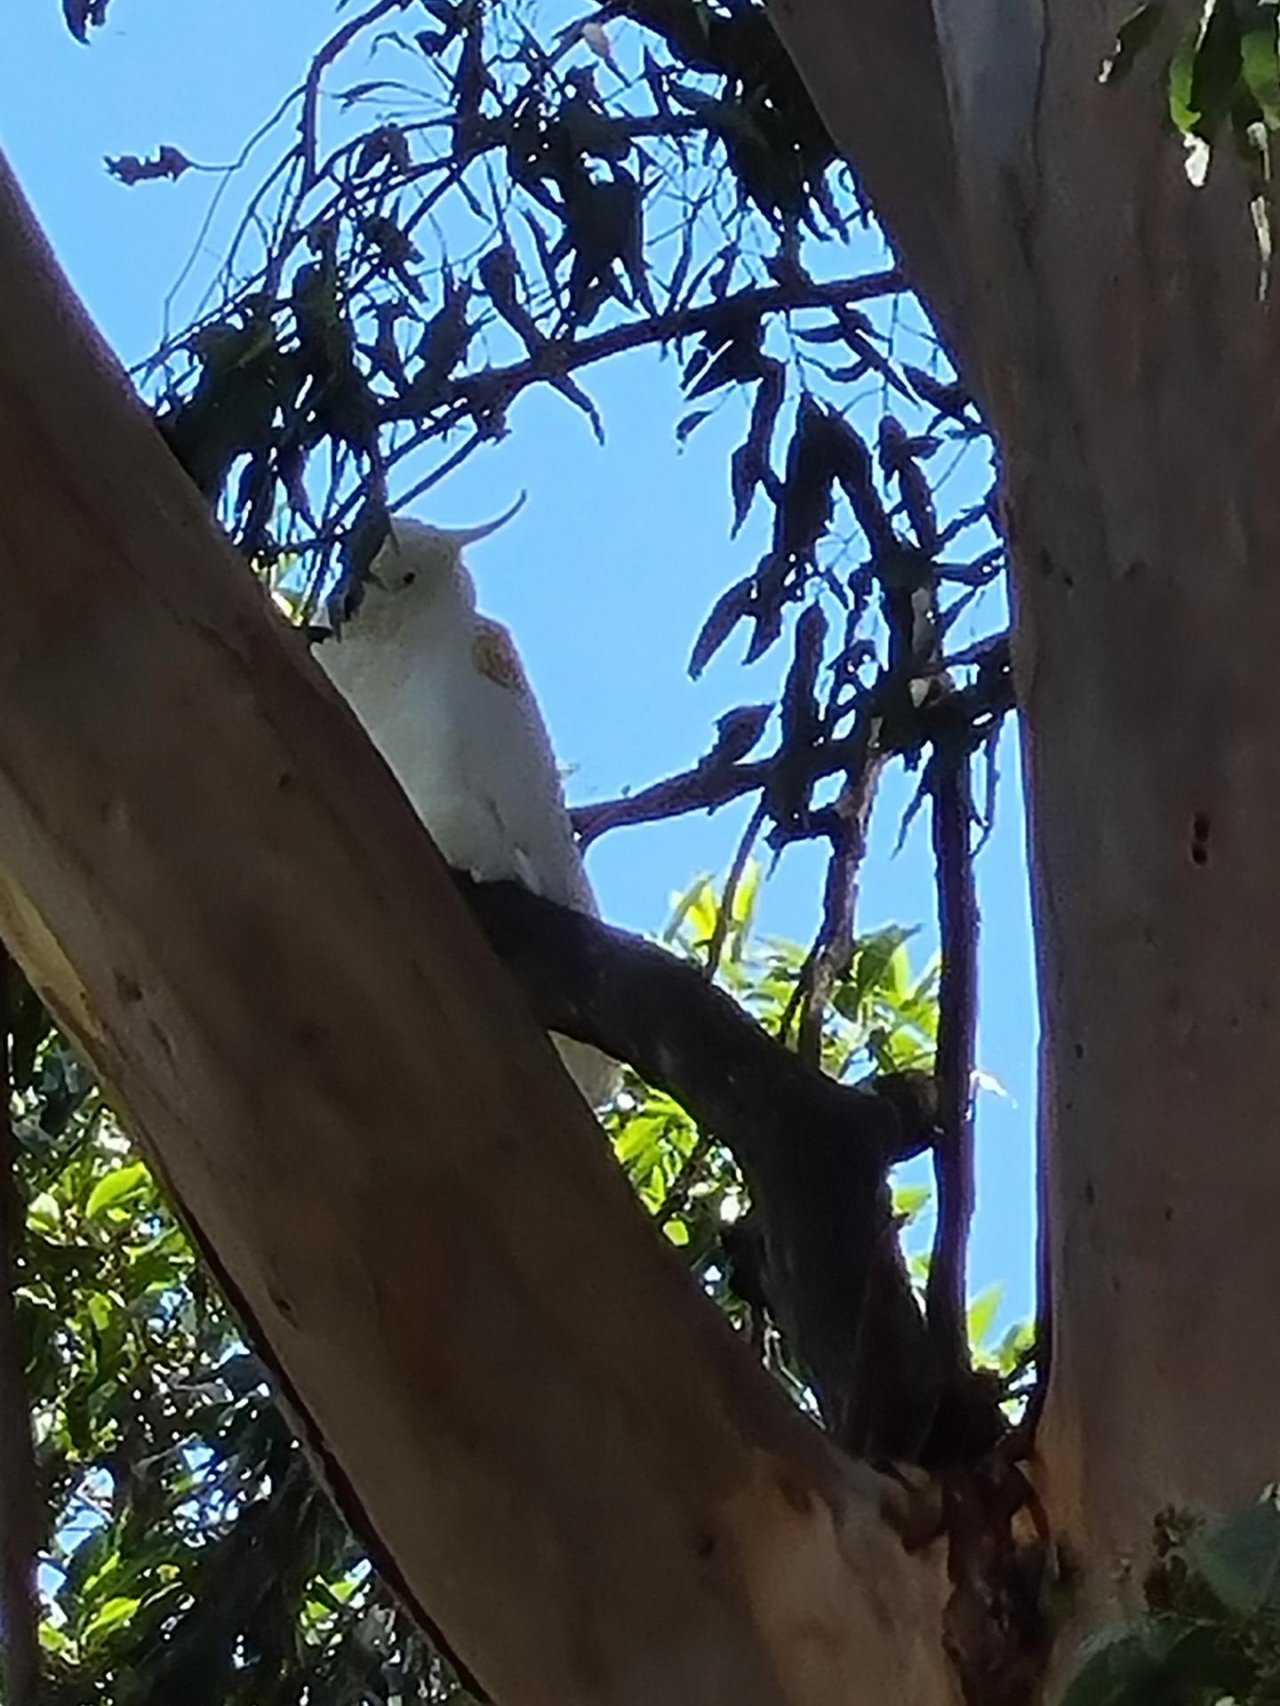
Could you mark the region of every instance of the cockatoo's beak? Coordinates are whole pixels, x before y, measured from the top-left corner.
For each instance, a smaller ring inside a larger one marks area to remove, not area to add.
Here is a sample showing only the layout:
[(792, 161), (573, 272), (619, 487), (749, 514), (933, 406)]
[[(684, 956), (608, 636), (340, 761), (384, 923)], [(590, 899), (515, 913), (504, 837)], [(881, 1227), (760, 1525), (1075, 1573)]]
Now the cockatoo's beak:
[(449, 530), (449, 538), (456, 543), (460, 549), (480, 541), (490, 536), (502, 527), (516, 515), (526, 502), (528, 492), (522, 492), (512, 506), (495, 520), (466, 529)]

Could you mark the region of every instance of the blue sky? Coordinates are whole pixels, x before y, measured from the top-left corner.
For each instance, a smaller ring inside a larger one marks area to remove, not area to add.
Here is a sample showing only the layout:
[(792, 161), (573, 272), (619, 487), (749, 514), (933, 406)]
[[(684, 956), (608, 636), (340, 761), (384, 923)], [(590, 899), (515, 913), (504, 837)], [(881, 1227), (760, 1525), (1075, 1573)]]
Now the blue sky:
[[(681, 412), (674, 365), (643, 352), (592, 370), (587, 383), (605, 418), (607, 443), (597, 447), (584, 418), (555, 396), (533, 395), (515, 405), (509, 439), (466, 464), (418, 512), (442, 524), (470, 524), (502, 511), (522, 489), (530, 495), (519, 516), (471, 557), (484, 608), (514, 629), (577, 800), (605, 797), (685, 767), (707, 748), (718, 712), (773, 696), (779, 664), (769, 660), (743, 671), (732, 641), (697, 684), (685, 672), (691, 642), (716, 595), (752, 566), (760, 540), (750, 526), (731, 542), (726, 458), (741, 434), (741, 414), (725, 408), (679, 448), (672, 429)], [(113, 347), (129, 363), (147, 355), (159, 336), (162, 301), (188, 261), (219, 178), (193, 172), (179, 182), (127, 190), (105, 175), (103, 157), (174, 145), (198, 163), (228, 163), (299, 79), (307, 52), (333, 24), (328, 0), (225, 0), (204, 8), (167, 0), (112, 0), (109, 25), (82, 48), (66, 32), (58, 0), (28, 0), (8, 21), (0, 84), (0, 141), (74, 285)], [(1035, 1014), (1016, 746), (1010, 729), (1001, 745), (1002, 810), (981, 859), (982, 981), (980, 1064), (1008, 1093), (979, 1096), (979, 1220), (973, 1245), (973, 1290), (1004, 1283), (1003, 1323), (1030, 1310)], [(606, 916), (631, 929), (657, 930), (678, 893), (700, 872), (725, 870), (746, 814), (729, 808), (720, 814), (611, 833), (592, 849), (589, 866)], [(861, 925), (922, 924), (917, 953), (926, 958), (934, 938), (928, 827), (923, 813), (898, 855), (892, 853), (910, 784), (894, 783), (880, 804), (863, 886)], [(803, 847), (788, 853), (765, 889), (760, 922), (766, 931), (807, 940), (817, 919), (820, 855)], [(206, 280), (239, 198), (234, 183), (192, 267), (191, 281)], [(824, 257), (823, 271), (851, 272), (879, 262), (862, 247)]]

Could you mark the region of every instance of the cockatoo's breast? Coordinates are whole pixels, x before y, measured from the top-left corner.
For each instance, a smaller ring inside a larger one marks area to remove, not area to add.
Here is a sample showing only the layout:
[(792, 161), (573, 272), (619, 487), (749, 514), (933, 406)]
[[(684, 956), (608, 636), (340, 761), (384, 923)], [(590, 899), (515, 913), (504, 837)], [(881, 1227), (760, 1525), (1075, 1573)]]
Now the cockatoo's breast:
[(358, 633), (322, 644), (317, 653), (330, 678), (352, 705), (449, 863), (485, 880), (513, 879), (558, 902), (594, 913), (595, 903), (572, 832), (550, 740), (509, 635), (499, 625), (468, 611), (467, 620), (424, 635), (411, 619), (398, 631), (365, 639)]

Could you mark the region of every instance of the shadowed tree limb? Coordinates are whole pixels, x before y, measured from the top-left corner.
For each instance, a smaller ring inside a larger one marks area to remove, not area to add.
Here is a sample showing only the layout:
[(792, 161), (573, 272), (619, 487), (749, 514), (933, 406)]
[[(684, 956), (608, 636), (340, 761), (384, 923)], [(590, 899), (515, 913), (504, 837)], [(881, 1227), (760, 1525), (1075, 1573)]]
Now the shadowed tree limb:
[(479, 883), (453, 873), (495, 949), (518, 979), (541, 1024), (628, 1061), (648, 1082), (672, 1095), (733, 1154), (748, 1181), (765, 1244), (765, 1287), (771, 1308), (807, 1369), (829, 1430), (847, 1449), (878, 1457), (919, 1460), (949, 1449), (938, 1433), (952, 1426), (952, 1415), (938, 1416), (944, 1366), (929, 1339), (898, 1248), (886, 1178), (888, 1165), (932, 1145), (935, 1135), (932, 1084), (909, 1075), (877, 1080), (874, 1089), (837, 1084), (771, 1037), (696, 968), (651, 944), (533, 894), (516, 883)]

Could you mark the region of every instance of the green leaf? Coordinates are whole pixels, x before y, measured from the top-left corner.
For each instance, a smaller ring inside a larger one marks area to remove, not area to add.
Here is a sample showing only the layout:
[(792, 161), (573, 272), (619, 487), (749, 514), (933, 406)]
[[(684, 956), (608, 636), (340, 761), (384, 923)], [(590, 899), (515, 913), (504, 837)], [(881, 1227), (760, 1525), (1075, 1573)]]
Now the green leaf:
[[(667, 943), (675, 942), (686, 923), (711, 891), (711, 879), (704, 875), (699, 877), (674, 901), (672, 915), (662, 934), (662, 940)], [(714, 902), (712, 898), (712, 919), (714, 923)]]
[(112, 1299), (106, 1293), (94, 1292), (89, 1296), (86, 1307), (90, 1321), (100, 1334), (106, 1332), (111, 1326), (115, 1312), (115, 1306)]
[(753, 921), (762, 875), (762, 868), (759, 862), (753, 859), (748, 861), (735, 892), (732, 913), (732, 920), (735, 927), (745, 933)]
[(32, 1230), (47, 1235), (54, 1235), (60, 1230), (62, 1222), (61, 1208), (54, 1196), (49, 1191), (42, 1191), (32, 1198), (28, 1205), (27, 1214), (27, 1223)]
[(1280, 129), (1280, 10), (1272, 0), (1255, 0), (1255, 4), (1245, 4), (1240, 11), (1240, 55), (1243, 80), (1269, 129)]
[(931, 1199), (932, 1193), (931, 1188), (926, 1185), (896, 1187), (893, 1192), (892, 1209), (894, 1217), (904, 1227), (912, 1224), (920, 1215)]
[(1032, 1322), (1021, 1322), (1008, 1329), (993, 1352), (995, 1363), (1002, 1374), (1010, 1374), (1033, 1347), (1035, 1342), (1035, 1328)]
[(699, 889), (686, 910), (685, 923), (695, 943), (700, 944), (710, 940), (715, 928), (719, 911), (716, 893), (712, 883), (708, 880)]
[(1004, 1286), (997, 1284), (984, 1291), (970, 1304), (967, 1315), (968, 1336), (973, 1344), (980, 1345), (987, 1339), (992, 1329), (1003, 1295)]
[(615, 1141), (615, 1152), (620, 1163), (632, 1171), (643, 1174), (650, 1172), (658, 1165), (662, 1150), (662, 1128), (659, 1122), (639, 1114), (628, 1121)]
[(149, 1183), (149, 1171), (143, 1162), (136, 1162), (113, 1170), (102, 1177), (91, 1191), (85, 1210), (86, 1218), (95, 1219), (112, 1207), (121, 1205), (144, 1190)]
[(1181, 43), (1170, 66), (1170, 111), (1175, 123), (1182, 132), (1212, 145), (1223, 123), (1231, 114), (1242, 76), (1240, 25), (1232, 0), (1210, 0), (1201, 17)]
[(1170, 118), (1178, 131), (1184, 135), (1193, 135), (1198, 116), (1194, 103), (1193, 86), (1196, 61), (1205, 26), (1206, 13), (1202, 15), (1184, 32), (1171, 59), (1168, 72), (1168, 97)]
[(1180, 1644), (1200, 1632), (1197, 1625), (1172, 1617), (1148, 1621), (1121, 1633), (1105, 1635), (1085, 1644), (1084, 1662), (1062, 1697), (1061, 1706), (1190, 1706), (1190, 1696), (1176, 1685), (1179, 1681), (1177, 1659)]
[(1198, 1534), (1187, 1548), (1188, 1561), (1226, 1610), (1239, 1615), (1252, 1615), (1265, 1608), (1274, 1611), (1280, 1608), (1280, 1511), (1272, 1498), (1267, 1498), (1216, 1527)]
[(142, 1602), (140, 1598), (129, 1596), (117, 1596), (106, 1601), (82, 1632), (81, 1639), (85, 1645), (92, 1645), (100, 1641), (112, 1632), (130, 1621)]

